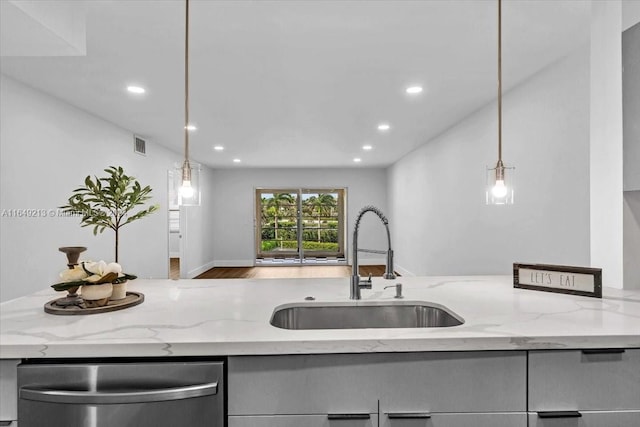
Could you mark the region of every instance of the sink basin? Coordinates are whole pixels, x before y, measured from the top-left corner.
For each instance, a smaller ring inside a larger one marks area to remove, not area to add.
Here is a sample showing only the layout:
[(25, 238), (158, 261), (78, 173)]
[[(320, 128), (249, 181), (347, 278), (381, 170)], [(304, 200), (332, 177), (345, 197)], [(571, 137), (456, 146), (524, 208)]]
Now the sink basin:
[(306, 330), (313, 329), (351, 329), (374, 328), (424, 328), (457, 326), (465, 323), (462, 318), (445, 307), (433, 303), (412, 301), (392, 302), (355, 302), (326, 304), (320, 303), (303, 303), (292, 305), (288, 304), (275, 309), (270, 322), (275, 327), (286, 329)]

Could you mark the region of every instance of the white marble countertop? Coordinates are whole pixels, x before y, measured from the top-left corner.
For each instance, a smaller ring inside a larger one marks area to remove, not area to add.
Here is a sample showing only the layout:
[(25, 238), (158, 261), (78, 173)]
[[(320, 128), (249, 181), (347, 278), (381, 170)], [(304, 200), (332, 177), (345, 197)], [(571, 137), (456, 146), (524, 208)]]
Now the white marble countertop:
[(442, 328), (323, 330), (286, 330), (271, 326), (269, 322), (274, 308), (283, 304), (303, 302), (305, 297), (314, 295), (316, 304), (348, 301), (349, 278), (330, 279), (135, 280), (129, 283), (130, 289), (144, 293), (145, 303), (124, 310), (85, 316), (58, 316), (45, 313), (42, 306), (48, 301), (63, 296), (50, 289), (0, 304), (0, 358), (172, 356), (374, 352), (590, 348), (640, 348), (640, 291), (627, 291), (605, 288), (601, 299), (518, 289), (513, 289), (511, 276), (470, 276), (466, 277), (402, 277), (392, 282), (374, 277), (372, 290), (362, 290), (363, 301), (394, 301), (395, 289), (382, 290), (384, 286), (402, 282), (406, 301), (426, 301), (446, 306), (465, 320), (462, 326)]

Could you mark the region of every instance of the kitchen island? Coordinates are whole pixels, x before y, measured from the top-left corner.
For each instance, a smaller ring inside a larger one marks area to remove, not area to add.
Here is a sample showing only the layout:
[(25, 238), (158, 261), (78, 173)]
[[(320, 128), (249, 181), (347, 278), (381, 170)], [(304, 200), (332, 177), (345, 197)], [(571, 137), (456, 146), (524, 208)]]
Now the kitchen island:
[[(470, 276), (466, 277), (404, 277), (389, 281), (374, 277), (372, 290), (363, 290), (361, 301), (349, 301), (349, 279), (169, 280), (137, 280), (129, 283), (130, 289), (145, 294), (144, 304), (118, 311), (84, 316), (60, 316), (44, 313), (43, 304), (62, 295), (49, 289), (2, 304), (0, 328), (3, 406), (1, 418), (12, 422), (17, 419), (17, 394), (16, 365), (21, 362), (93, 363), (96, 359), (110, 363), (192, 361), (207, 358), (224, 362), (227, 367), (225, 413), (228, 427), (362, 426), (507, 427), (599, 426), (630, 427), (640, 423), (640, 292), (604, 288), (602, 299), (513, 288), (511, 276)], [(401, 303), (423, 302), (448, 309), (465, 322), (454, 327), (297, 330), (282, 329), (269, 324), (275, 309), (295, 304), (312, 305)], [(403, 284), (404, 299), (395, 299), (395, 288), (383, 289), (398, 282)]]

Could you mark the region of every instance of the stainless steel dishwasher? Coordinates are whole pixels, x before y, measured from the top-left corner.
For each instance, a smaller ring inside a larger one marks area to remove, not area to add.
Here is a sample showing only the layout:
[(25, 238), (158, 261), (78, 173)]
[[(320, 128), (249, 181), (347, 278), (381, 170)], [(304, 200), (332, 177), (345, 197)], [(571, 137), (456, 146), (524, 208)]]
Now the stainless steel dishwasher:
[(18, 366), (18, 419), (20, 427), (144, 427), (148, 426), (159, 427), (169, 426), (224, 427), (224, 363), (220, 361), (148, 362), (135, 362), (119, 363), (23, 363)]

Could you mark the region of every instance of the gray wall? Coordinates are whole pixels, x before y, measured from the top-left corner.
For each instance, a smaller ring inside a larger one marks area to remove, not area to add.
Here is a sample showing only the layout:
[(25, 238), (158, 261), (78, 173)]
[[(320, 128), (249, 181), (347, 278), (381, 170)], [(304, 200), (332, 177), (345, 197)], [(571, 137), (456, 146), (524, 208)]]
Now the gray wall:
[[(64, 204), (74, 188), (82, 183), (87, 174), (101, 174), (103, 169), (111, 165), (123, 166), (126, 171), (153, 188), (153, 203), (160, 204), (161, 210), (142, 220), (121, 228), (120, 261), (125, 271), (136, 274), (143, 278), (166, 278), (168, 274), (167, 172), (181, 156), (148, 141), (146, 157), (134, 153), (132, 133), (0, 74), (0, 124), (1, 176), (0, 207), (3, 213), (0, 219), (0, 300), (4, 301), (43, 289), (58, 281), (58, 273), (65, 267), (66, 257), (57, 250), (62, 246), (85, 246), (89, 248), (81, 258), (110, 261), (114, 259), (114, 234), (109, 230), (94, 237), (90, 228), (81, 228), (78, 218), (56, 216), (56, 208)], [(194, 263), (207, 264), (212, 260), (211, 229), (210, 217), (194, 222), (188, 255), (195, 254), (187, 269), (196, 270)], [(29, 217), (12, 215), (27, 209), (47, 213)]]
[(624, 154), (623, 158), (624, 164), (624, 191), (640, 190), (640, 22), (622, 33), (622, 58), (623, 72), (622, 76), (623, 92), (623, 138)]
[(406, 275), (511, 274), (513, 262), (539, 262), (589, 266), (589, 53), (587, 48), (542, 71), (529, 80), (504, 95), (503, 126), (504, 161), (516, 166), (515, 206), (485, 206), (484, 201), (485, 167), (495, 165), (497, 158), (497, 108), (495, 103), (481, 109), (446, 132), (405, 157), (388, 169), (390, 217), (396, 242), (396, 261)]
[(623, 32), (622, 41), (623, 85), (623, 100), (624, 182), (624, 278), (625, 288), (640, 289), (640, 77), (640, 22)]
[[(219, 169), (214, 172), (214, 187), (213, 196), (218, 202), (214, 208), (215, 228), (215, 262), (217, 266), (244, 266), (253, 265), (255, 259), (254, 212), (255, 188), (347, 188), (347, 247), (350, 248), (353, 223), (358, 212), (364, 205), (374, 205), (387, 213), (386, 178), (384, 169), (369, 168), (331, 169), (269, 169)], [(386, 234), (382, 225), (375, 215), (369, 214), (363, 218), (359, 236), (359, 244), (363, 247), (386, 249)], [(359, 258), (363, 263), (384, 263), (384, 259), (363, 253)]]

